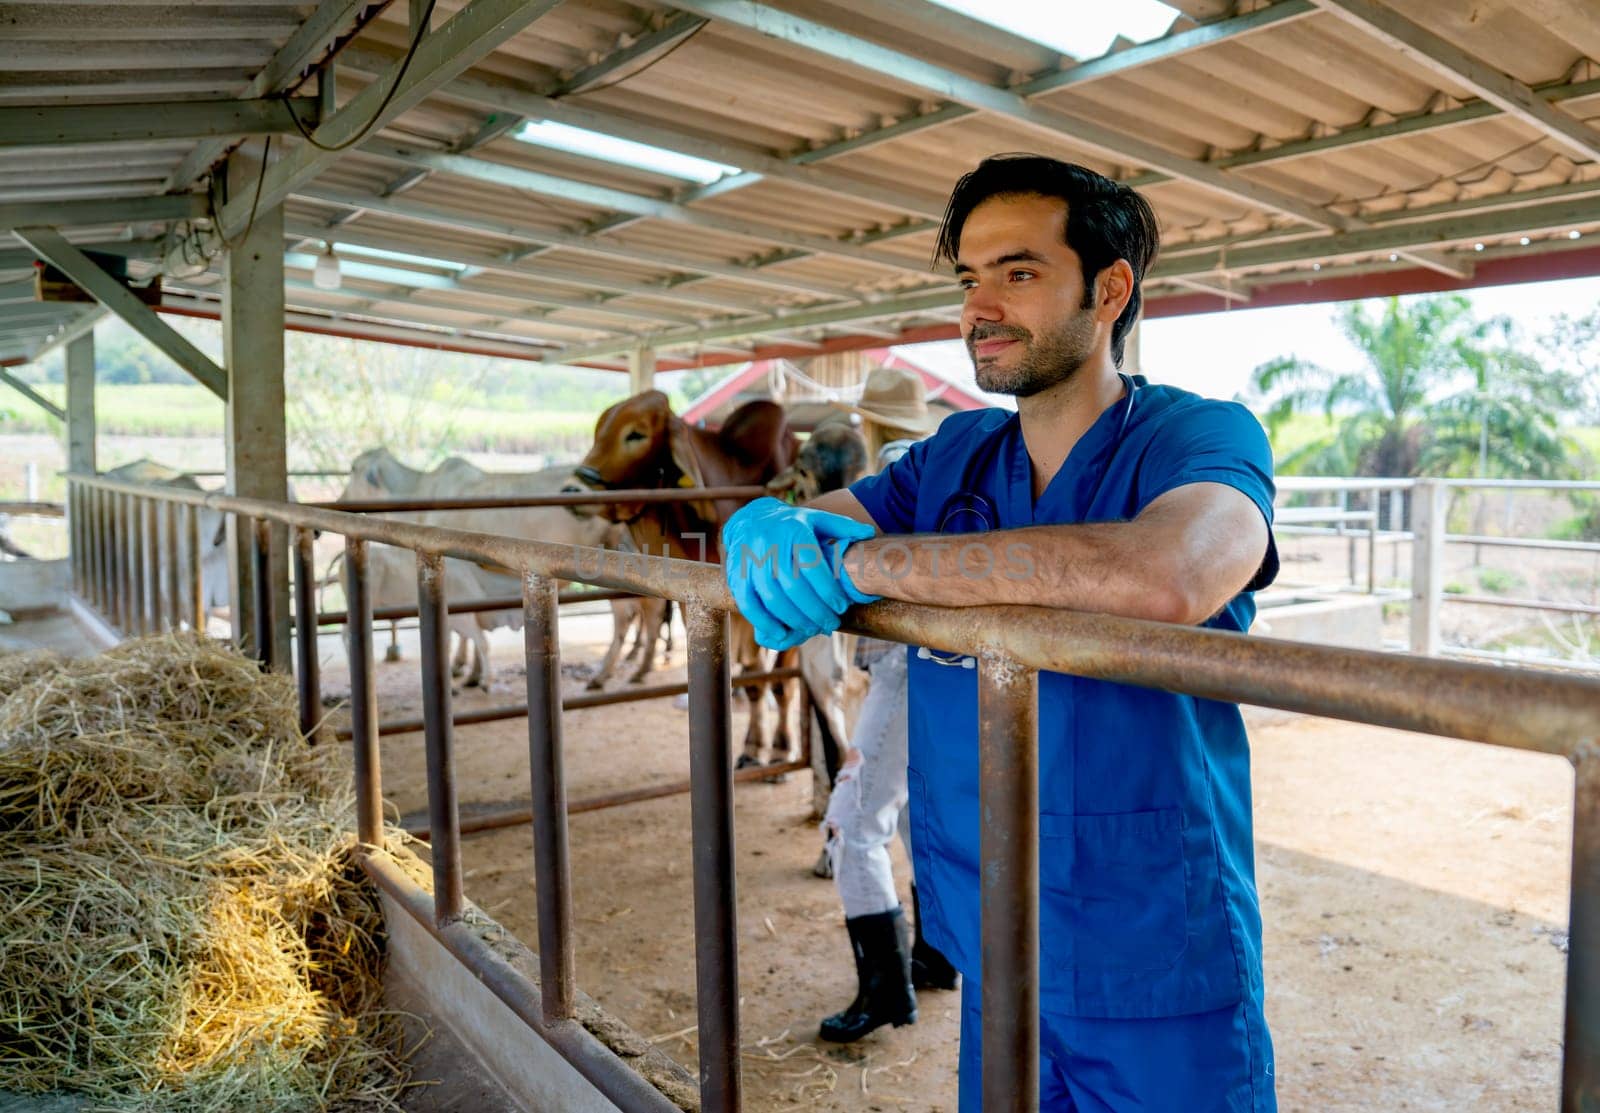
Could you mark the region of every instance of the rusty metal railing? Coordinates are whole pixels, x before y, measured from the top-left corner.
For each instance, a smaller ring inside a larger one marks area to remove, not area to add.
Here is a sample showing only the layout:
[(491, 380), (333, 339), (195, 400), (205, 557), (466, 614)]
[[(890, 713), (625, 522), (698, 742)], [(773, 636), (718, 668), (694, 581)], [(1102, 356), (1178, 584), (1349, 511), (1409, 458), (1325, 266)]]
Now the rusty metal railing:
[[(731, 602), (718, 567), (656, 558), (595, 565), (582, 549), (223, 495), (149, 489), (102, 479), (73, 477), (73, 499), (105, 512), (120, 500), (162, 499), (195, 510), (204, 505), (254, 522), (286, 524), (298, 540), (311, 529), (345, 536), (358, 826), (364, 842), (381, 839), (376, 705), (371, 685), (371, 604), (366, 582), (366, 545), (377, 542), (416, 551), (422, 600), (434, 886), (431, 906), (381, 856), (369, 856), (369, 872), (525, 1021), (623, 1110), (662, 1110), (672, 1106), (580, 1031), (574, 1021), (573, 944), (559, 691), (557, 580), (674, 599), (686, 605), (690, 650), (691, 778), (700, 1076), (703, 1108), (714, 1113), (742, 1108), (727, 631)], [(1577, 771), (1562, 1096), (1563, 1110), (1588, 1109), (1600, 1100), (1600, 682), (1572, 676), (1311, 645), (1104, 616), (1015, 606), (951, 610), (887, 602), (850, 614), (852, 631), (978, 658), (982, 824), (983, 1104), (987, 1112), (1036, 1110), (1038, 1066), (1038, 917), (1037, 672), (1052, 671), (1565, 756)], [(502, 966), (457, 923), (462, 905), (458, 823), (450, 743), (448, 665), (437, 638), (448, 612), (438, 590), (438, 563), (449, 556), (519, 569), (523, 583), (541, 989)], [(91, 529), (85, 565), (120, 572), (118, 543)], [(302, 640), (315, 632), (316, 613), (307, 607), (299, 623)], [(240, 530), (261, 545), (264, 531)]]

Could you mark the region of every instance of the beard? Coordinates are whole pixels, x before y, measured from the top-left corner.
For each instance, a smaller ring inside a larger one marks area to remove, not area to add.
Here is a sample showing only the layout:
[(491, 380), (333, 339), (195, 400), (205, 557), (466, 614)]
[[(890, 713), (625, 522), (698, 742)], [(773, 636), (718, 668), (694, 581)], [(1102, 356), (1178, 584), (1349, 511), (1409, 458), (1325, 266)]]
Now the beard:
[[(1058, 324), (1037, 335), (1019, 326), (998, 324), (978, 324), (966, 338), (966, 345), (974, 363), (977, 385), (984, 391), (1018, 397), (1031, 396), (1070, 379), (1093, 354), (1095, 324), (1090, 307), (1083, 307)], [(1011, 339), (1019, 342), (1021, 348), (1009, 350), (998, 359), (980, 361), (974, 352), (977, 342), (994, 339)]]

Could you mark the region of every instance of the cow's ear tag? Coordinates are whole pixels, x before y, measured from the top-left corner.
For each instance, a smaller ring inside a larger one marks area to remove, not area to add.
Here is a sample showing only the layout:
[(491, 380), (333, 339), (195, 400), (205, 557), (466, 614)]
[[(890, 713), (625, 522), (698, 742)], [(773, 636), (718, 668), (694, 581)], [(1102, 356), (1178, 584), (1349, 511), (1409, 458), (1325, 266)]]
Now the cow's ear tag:
[(696, 485), (693, 479), (690, 475), (684, 474), (679, 477), (677, 485), (683, 488), (691, 488)]

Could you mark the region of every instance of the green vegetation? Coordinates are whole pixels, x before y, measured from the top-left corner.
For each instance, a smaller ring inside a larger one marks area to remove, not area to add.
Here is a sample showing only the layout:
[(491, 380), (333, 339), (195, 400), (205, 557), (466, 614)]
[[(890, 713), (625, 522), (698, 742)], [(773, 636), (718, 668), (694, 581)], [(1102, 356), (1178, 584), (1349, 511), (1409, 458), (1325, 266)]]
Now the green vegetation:
[[(373, 445), (384, 444), (415, 466), (429, 466), (456, 452), (542, 454), (567, 460), (581, 454), (591, 441), (596, 414), (628, 393), (626, 376), (613, 372), (489, 358), (291, 332), (286, 335), (286, 386), (291, 456), (296, 467), (344, 468), (355, 454)], [(223, 404), (120, 322), (109, 322), (96, 329), (97, 425), (104, 436), (219, 437), (224, 423)], [(60, 433), (59, 424), (30, 404), (8, 397), (0, 408), (0, 433)], [(662, 376), (679, 408), (727, 374), (724, 367)], [(17, 370), (43, 394), (59, 403), (63, 398), (61, 354), (56, 353), (40, 363)], [(178, 319), (173, 327), (214, 358), (220, 358), (220, 327), (214, 322)]]
[(1464, 475), (1563, 478), (1579, 473), (1585, 454), (1560, 422), (1583, 409), (1585, 389), (1577, 371), (1543, 363), (1524, 351), (1508, 319), (1476, 320), (1465, 297), (1450, 295), (1351, 304), (1338, 311), (1338, 324), (1367, 361), (1359, 372), (1337, 372), (1295, 356), (1281, 356), (1255, 368), (1249, 401), (1263, 407), (1282, 473), (1369, 476)]
[(1478, 570), (1478, 581), (1482, 589), (1490, 594), (1501, 595), (1510, 594), (1513, 590), (1526, 587), (1526, 580), (1515, 572), (1493, 567), (1485, 567)]

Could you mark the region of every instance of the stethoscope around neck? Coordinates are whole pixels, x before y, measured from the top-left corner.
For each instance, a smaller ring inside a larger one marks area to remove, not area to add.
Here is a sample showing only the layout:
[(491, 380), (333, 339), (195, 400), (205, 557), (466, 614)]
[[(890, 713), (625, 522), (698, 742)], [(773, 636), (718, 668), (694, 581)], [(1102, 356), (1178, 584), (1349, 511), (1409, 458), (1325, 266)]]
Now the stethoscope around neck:
[[(999, 520), (998, 512), (992, 500), (977, 491), (956, 491), (941, 508), (936, 529), (939, 534), (979, 533), (994, 530)], [(1122, 411), (1113, 448), (1120, 445), (1127, 431), (1139, 385), (1130, 375), (1118, 372), (1124, 388), (1124, 397), (1119, 401)], [(975, 669), (977, 662), (973, 656), (934, 650), (920, 645), (917, 650), (917, 659), (930, 661), (941, 666)], [(1091, 505), (1098, 496), (1107, 472), (1103, 470), (1090, 499)]]

